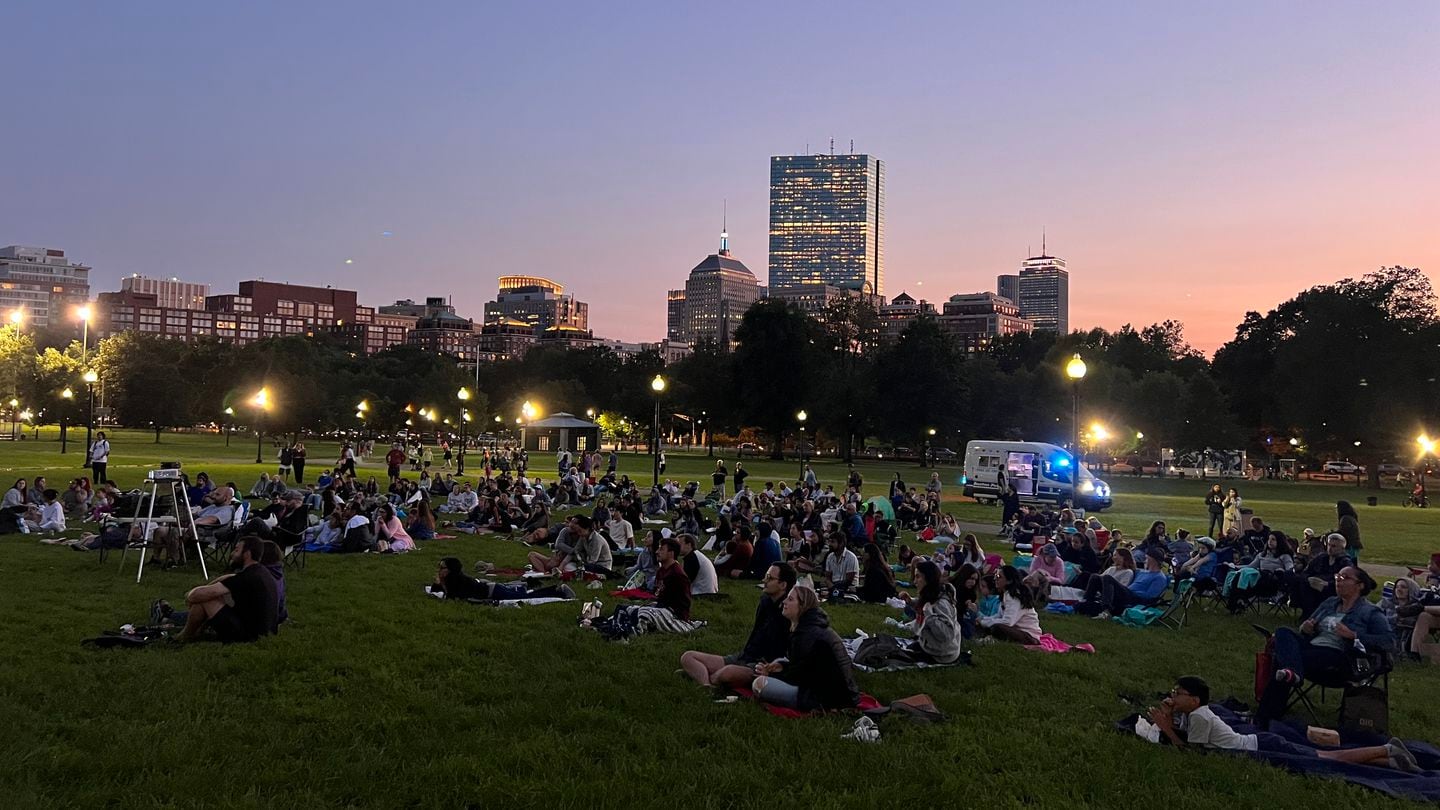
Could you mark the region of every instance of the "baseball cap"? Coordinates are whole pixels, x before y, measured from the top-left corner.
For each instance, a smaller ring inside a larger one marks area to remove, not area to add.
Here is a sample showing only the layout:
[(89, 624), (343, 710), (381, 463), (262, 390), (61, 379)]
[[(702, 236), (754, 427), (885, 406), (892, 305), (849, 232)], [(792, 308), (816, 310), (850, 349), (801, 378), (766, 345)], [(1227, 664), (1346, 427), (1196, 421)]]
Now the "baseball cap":
[(1216, 548), (1216, 542), (1213, 538), (1206, 536), (1202, 536), (1195, 541), (1212, 549)]
[(1042, 547), (1041, 552), (1043, 555), (1054, 556), (1058, 554), (1058, 548), (1052, 543), (1048, 543)]

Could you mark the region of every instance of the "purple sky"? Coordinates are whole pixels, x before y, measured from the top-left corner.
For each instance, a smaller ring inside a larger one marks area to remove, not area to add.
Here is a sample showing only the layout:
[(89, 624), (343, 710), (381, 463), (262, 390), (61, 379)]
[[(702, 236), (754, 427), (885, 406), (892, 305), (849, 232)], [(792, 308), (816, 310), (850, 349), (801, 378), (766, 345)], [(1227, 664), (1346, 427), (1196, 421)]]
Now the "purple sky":
[(728, 198), (732, 250), (765, 281), (769, 155), (855, 146), (888, 162), (886, 295), (905, 290), (932, 300), (993, 287), (995, 274), (1014, 270), (1046, 228), (1051, 252), (1071, 261), (1071, 327), (1183, 319), (1192, 342), (1209, 351), (1230, 337), (1245, 309), (1266, 309), (1305, 287), (1394, 263), (1440, 269), (1440, 5), (1434, 2), (1130, 4), (815, 4), (143, 3), (38, 2), (6, 7), (0, 242), (58, 247), (95, 267), (94, 290), (111, 289), (129, 272), (207, 282), (223, 293), (246, 277), (356, 287), (365, 303), (452, 294), (463, 315), (479, 316), (501, 273), (545, 274), (589, 302), (596, 335), (640, 341), (664, 336), (664, 292), (717, 245), (722, 199)]

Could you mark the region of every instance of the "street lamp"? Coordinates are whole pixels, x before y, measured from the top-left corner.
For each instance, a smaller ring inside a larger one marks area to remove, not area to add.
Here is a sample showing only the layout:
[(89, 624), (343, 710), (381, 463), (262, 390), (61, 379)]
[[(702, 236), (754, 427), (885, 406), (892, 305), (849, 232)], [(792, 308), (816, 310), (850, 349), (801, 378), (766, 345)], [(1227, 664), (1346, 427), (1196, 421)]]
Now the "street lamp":
[(654, 414), (652, 428), (652, 485), (658, 485), (659, 463), (659, 451), (660, 429), (659, 425), (661, 397), (667, 386), (667, 382), (662, 375), (658, 374), (651, 380), (651, 387), (655, 395)]
[(66, 402), (62, 409), (60, 429), (61, 443), (62, 446), (61, 450), (62, 454), (68, 453), (67, 444), (68, 410), (69, 404), (73, 400), (74, 394), (73, 390), (68, 386), (61, 392), (61, 396)]
[(805, 477), (804, 473), (806, 456), (805, 434), (806, 428), (805, 424), (808, 418), (807, 412), (802, 409), (797, 413), (796, 417), (799, 424), (800, 439), (799, 444), (800, 470), (800, 479), (803, 487)]
[(922, 451), (922, 459), (921, 463), (922, 467), (927, 467), (931, 466), (931, 454), (933, 438), (937, 432), (935, 428), (928, 428)]
[(263, 464), (262, 451), (263, 423), (263, 416), (270, 406), (270, 396), (267, 387), (261, 387), (251, 399), (251, 403), (256, 409), (256, 421), (257, 449), (255, 463)]
[(98, 380), (98, 373), (92, 368), (83, 373), (82, 379), (87, 384), (88, 411), (87, 416), (86, 449), (87, 455), (90, 451), (95, 418), (95, 405), (94, 390), (95, 384)]
[(18, 334), (23, 332), (23, 328), (25, 317), (25, 312), (23, 308), (18, 307), (9, 313), (9, 320), (11, 324), (15, 329)]
[(1087, 372), (1087, 367), (1079, 353), (1075, 353), (1065, 368), (1067, 377), (1072, 381), (1072, 455), (1071, 488), (1071, 505), (1074, 507), (1078, 491), (1078, 479), (1080, 474), (1079, 447), (1079, 423), (1078, 418), (1079, 384)]
[(87, 357), (88, 332), (88, 324), (91, 317), (91, 309), (88, 304), (78, 307), (75, 311), (76, 317), (82, 321), (82, 365)]
[(457, 392), (457, 398), (461, 403), (460, 436), (460, 444), (457, 455), (457, 475), (464, 475), (465, 453), (467, 442), (467, 423), (469, 419), (469, 413), (465, 406), (473, 396), (467, 387), (461, 387)]
[(230, 446), (230, 442), (234, 419), (234, 411), (233, 407), (227, 406), (223, 412), (226, 417), (225, 431), (226, 447)]

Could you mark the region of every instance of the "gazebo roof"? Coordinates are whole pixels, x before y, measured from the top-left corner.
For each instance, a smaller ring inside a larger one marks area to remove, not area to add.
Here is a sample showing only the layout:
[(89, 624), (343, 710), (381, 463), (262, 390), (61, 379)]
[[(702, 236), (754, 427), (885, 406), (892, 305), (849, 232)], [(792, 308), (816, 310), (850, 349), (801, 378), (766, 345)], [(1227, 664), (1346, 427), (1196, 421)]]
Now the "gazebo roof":
[(540, 428), (561, 428), (572, 429), (599, 428), (597, 423), (576, 417), (572, 414), (564, 412), (557, 412), (545, 418), (528, 423), (525, 427)]

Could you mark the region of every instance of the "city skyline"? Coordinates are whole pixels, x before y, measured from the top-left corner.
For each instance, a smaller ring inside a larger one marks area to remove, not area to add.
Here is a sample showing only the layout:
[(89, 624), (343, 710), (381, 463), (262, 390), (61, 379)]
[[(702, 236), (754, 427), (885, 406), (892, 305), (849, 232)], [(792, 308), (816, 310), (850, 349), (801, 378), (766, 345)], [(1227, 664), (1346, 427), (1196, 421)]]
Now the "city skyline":
[[(1194, 9), (1040, 5), (916, 8), (878, 18), (863, 53), (839, 47), (849, 15), (759, 4), (727, 6), (727, 48), (749, 59), (688, 60), (689, 47), (716, 25), (707, 12), (659, 5), (606, 9), (478, 9), (440, 2), (400, 15), (380, 5), (293, 8), (258, 4), (252, 8), (22, 6), (11, 15), (8, 152), (17, 155), (0, 198), (0, 244), (51, 245), (93, 268), (93, 290), (118, 289), (122, 276), (178, 277), (226, 291), (245, 278), (355, 288), (370, 305), (443, 293), (477, 319), (502, 274), (553, 277), (591, 305), (596, 335), (651, 342), (665, 335), (665, 294), (714, 242), (727, 199), (732, 250), (757, 268), (766, 260), (770, 156), (851, 150), (886, 161), (885, 297), (906, 293), (938, 303), (955, 293), (983, 291), (1039, 247), (1041, 229), (1072, 268), (1071, 328), (1178, 319), (1207, 354), (1230, 337), (1246, 310), (1267, 310), (1304, 288), (1395, 264), (1440, 268), (1440, 172), (1432, 145), (1440, 140), (1440, 59), (1428, 45), (1440, 31), (1440, 6), (1397, 2), (1381, 20), (1361, 9), (1223, 4)], [(774, 80), (821, 65), (844, 68), (800, 82)], [(380, 35), (412, 44), (400, 50), (373, 47)]]

